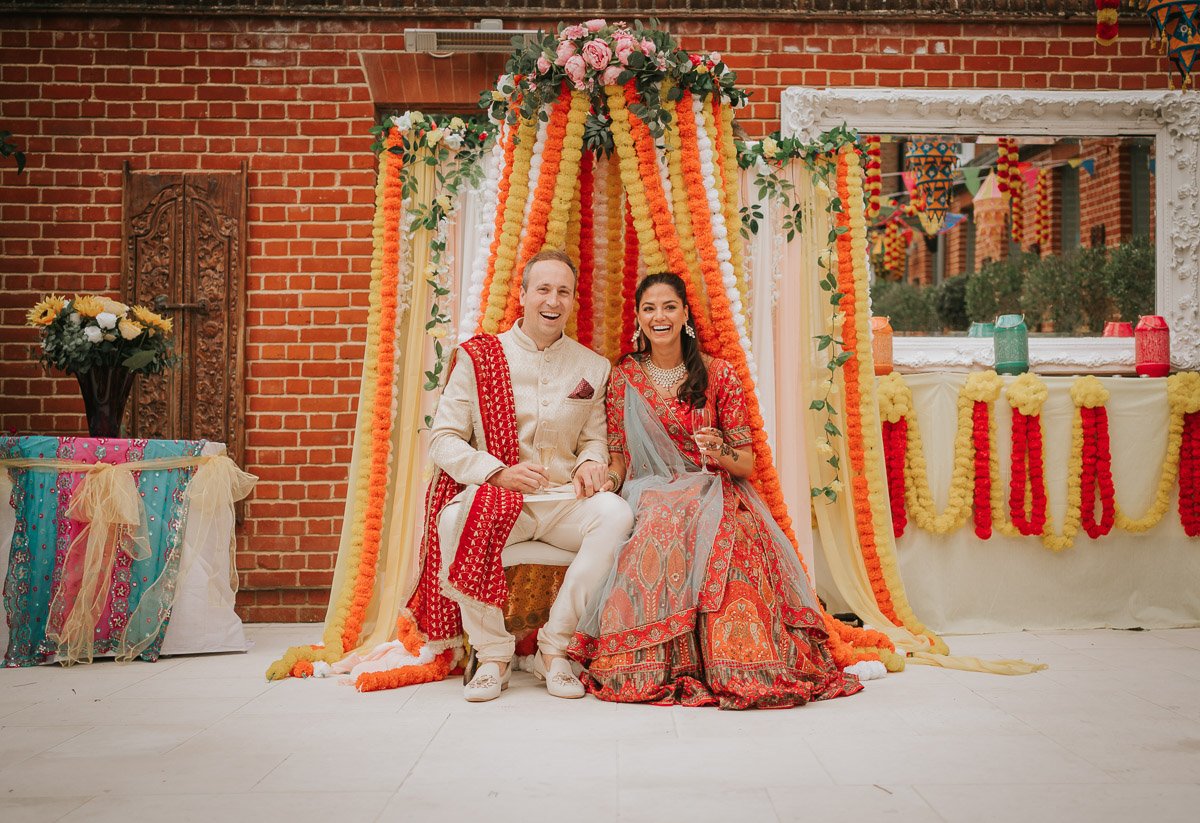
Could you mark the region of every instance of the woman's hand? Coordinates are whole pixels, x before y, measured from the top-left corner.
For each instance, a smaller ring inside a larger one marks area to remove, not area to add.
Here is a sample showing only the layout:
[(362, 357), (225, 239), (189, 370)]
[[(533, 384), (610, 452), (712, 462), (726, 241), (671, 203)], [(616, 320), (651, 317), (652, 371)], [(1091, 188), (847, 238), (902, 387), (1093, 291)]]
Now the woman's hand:
[(739, 478), (748, 478), (753, 472), (753, 452), (748, 449), (736, 449), (725, 443), (723, 433), (715, 428), (708, 427), (697, 430), (695, 437), (703, 457), (710, 459), (733, 476)]

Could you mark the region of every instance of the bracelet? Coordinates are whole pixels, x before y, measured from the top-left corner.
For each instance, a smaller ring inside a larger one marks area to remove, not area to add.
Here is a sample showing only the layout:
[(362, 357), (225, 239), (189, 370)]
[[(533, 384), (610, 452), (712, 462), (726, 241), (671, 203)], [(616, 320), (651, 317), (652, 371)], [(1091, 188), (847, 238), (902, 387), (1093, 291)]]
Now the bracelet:
[(620, 489), (622, 484), (622, 480), (615, 472), (610, 470), (606, 473), (608, 478), (612, 483), (614, 492)]

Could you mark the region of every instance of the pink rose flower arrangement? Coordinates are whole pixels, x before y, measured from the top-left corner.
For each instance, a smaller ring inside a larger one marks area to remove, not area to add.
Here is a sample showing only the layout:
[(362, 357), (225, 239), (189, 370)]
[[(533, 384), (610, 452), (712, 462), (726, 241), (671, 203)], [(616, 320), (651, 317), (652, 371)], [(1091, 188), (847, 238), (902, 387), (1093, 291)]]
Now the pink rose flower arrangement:
[(544, 74), (549, 72), (552, 68), (551, 64), (545, 56), (539, 56), (537, 62), (537, 70), (539, 74)]
[(601, 77), (601, 82), (605, 85), (615, 85), (618, 83), (618, 79), (623, 70), (621, 66), (615, 65), (605, 69)]
[(584, 22), (588, 32), (594, 33), (599, 31), (604, 28), (607, 24), (604, 19), (594, 19)]
[(600, 40), (592, 40), (583, 45), (581, 52), (582, 58), (592, 69), (601, 70), (608, 66), (612, 55), (611, 50), (607, 44)]
[(576, 40), (586, 36), (589, 30), (582, 25), (572, 25), (564, 28), (560, 34), (559, 39), (564, 41), (569, 40)]
[(557, 46), (555, 65), (564, 66), (571, 57), (576, 55), (577, 49), (574, 43), (569, 41), (563, 41)]
[(587, 72), (587, 65), (584, 60), (580, 55), (577, 54), (572, 56), (565, 62), (564, 67), (566, 73), (574, 86), (578, 88), (582, 86), (585, 80)]

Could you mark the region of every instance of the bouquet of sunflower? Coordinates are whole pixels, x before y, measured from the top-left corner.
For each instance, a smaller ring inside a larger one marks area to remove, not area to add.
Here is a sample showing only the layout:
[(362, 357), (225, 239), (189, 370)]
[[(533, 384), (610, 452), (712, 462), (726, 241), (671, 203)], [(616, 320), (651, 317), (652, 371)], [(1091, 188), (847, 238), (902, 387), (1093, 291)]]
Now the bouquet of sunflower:
[(85, 374), (93, 368), (122, 366), (132, 372), (151, 374), (161, 373), (176, 363), (172, 345), (172, 322), (143, 306), (129, 306), (112, 298), (96, 295), (77, 295), (71, 299), (52, 295), (44, 298), (28, 312), (28, 324), (39, 329), (42, 343), (41, 362), (70, 374)]

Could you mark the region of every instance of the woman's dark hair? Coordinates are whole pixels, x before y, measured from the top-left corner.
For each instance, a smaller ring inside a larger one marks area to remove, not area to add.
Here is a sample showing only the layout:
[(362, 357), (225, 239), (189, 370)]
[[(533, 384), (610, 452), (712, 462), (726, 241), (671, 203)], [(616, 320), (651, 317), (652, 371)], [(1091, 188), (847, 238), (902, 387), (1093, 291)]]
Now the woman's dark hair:
[[(680, 336), (683, 360), (687, 368), (687, 375), (677, 391), (677, 397), (695, 408), (700, 408), (706, 405), (706, 392), (708, 385), (708, 371), (702, 356), (698, 340), (684, 331)], [(648, 274), (638, 285), (635, 294), (635, 313), (640, 314), (641, 301), (647, 289), (656, 285), (666, 285), (674, 291), (683, 305), (688, 308), (688, 322), (692, 322), (693, 311), (687, 300), (686, 286), (682, 278), (672, 272)], [(632, 356), (649, 356), (650, 346), (647, 336), (643, 334), (638, 336), (638, 346)]]

